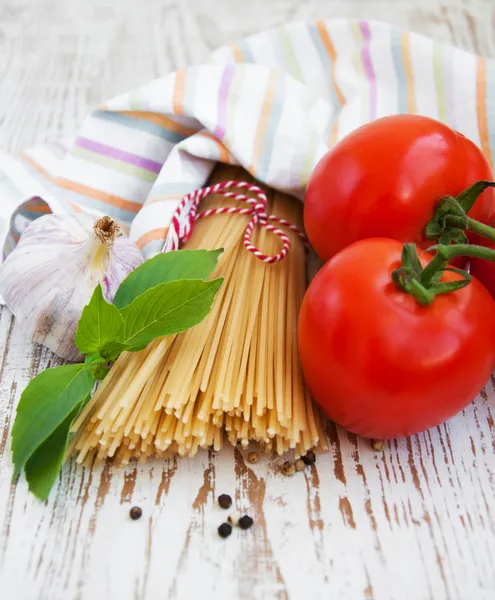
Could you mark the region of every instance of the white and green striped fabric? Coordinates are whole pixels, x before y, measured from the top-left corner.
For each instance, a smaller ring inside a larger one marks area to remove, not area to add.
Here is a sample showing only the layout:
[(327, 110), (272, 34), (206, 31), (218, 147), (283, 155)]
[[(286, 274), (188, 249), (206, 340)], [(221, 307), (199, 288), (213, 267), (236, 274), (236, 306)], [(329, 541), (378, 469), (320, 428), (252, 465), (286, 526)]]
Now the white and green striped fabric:
[(302, 199), (310, 171), (325, 151), (357, 126), (382, 116), (398, 113), (414, 113), (427, 115), (448, 123), (478, 144), (491, 162), (495, 151), (495, 62), (376, 21), (329, 20), (310, 23), (295, 23), (250, 37), (214, 53), (209, 62), (172, 73), (105, 103), (85, 118), (75, 139), (59, 141), (15, 155), (0, 155), (0, 216), (6, 224), (3, 245), (4, 256), (11, 251), (25, 226), (33, 219), (49, 211), (84, 211), (95, 215), (110, 214), (130, 226), (130, 234), (147, 257), (162, 251), (171, 217), (182, 195), (204, 185), (216, 161), (242, 165), (257, 179)]

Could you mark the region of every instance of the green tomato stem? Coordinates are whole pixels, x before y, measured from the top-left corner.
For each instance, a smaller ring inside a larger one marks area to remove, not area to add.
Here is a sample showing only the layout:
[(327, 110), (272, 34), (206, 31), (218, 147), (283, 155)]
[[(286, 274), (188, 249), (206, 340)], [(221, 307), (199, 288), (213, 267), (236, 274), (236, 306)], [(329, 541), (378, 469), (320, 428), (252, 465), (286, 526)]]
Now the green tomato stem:
[[(465, 244), (447, 245), (436, 245), (429, 249), (436, 251), (435, 255), (424, 269), (418, 268), (419, 260), (415, 244), (405, 244), (402, 255), (402, 262), (401, 267), (392, 273), (392, 279), (399, 288), (415, 297), (418, 303), (424, 306), (429, 306), (437, 295), (453, 292), (469, 284), (472, 277), (466, 272), (460, 269), (454, 268), (448, 266), (449, 261), (458, 256), (466, 256), (495, 261), (495, 250), (484, 247)], [(444, 282), (439, 281), (442, 275), (446, 270), (455, 272), (460, 275), (461, 279)], [(411, 256), (416, 253), (416, 259)]]
[(462, 208), (466, 214), (471, 210), (479, 196), (489, 187), (495, 187), (495, 182), (482, 180), (475, 183), (465, 190), (459, 194), (456, 198)]
[(437, 253), (434, 257), (422, 271), (420, 275), (420, 283), (426, 288), (432, 287), (433, 280), (437, 273), (443, 271), (448, 264), (448, 260), (445, 259), (443, 255), (445, 250), (449, 246), (440, 246), (436, 249)]
[[(414, 244), (405, 244), (403, 249), (401, 267), (392, 273), (392, 279), (399, 288), (416, 298), (419, 304), (426, 306), (432, 303), (436, 295), (450, 293), (468, 285), (472, 279), (466, 271), (447, 266), (452, 259), (459, 256), (472, 257), (495, 262), (495, 250), (486, 247), (467, 244), (466, 230), (471, 231), (482, 237), (495, 242), (495, 229), (468, 216), (478, 197), (489, 187), (495, 187), (495, 182), (485, 181), (478, 181), (455, 197), (446, 195), (439, 200), (433, 217), (424, 229), (427, 238), (440, 242), (428, 249), (437, 253), (423, 270)], [(458, 280), (443, 282), (439, 281), (446, 270), (453, 271), (462, 276)]]
[(495, 250), (484, 246), (473, 245), (469, 244), (456, 244), (448, 246), (438, 245), (429, 248), (428, 250), (434, 250), (438, 253), (431, 262), (435, 260), (439, 254), (448, 262), (454, 258), (460, 256), (464, 256), (477, 258), (490, 261), (495, 261)]
[(479, 196), (487, 189), (495, 186), (495, 182), (485, 181), (478, 181), (455, 197), (446, 195), (438, 201), (434, 215), (425, 228), (425, 236), (430, 239), (435, 239), (444, 244), (451, 242), (462, 243), (466, 242), (465, 230), (470, 230), (488, 239), (495, 241), (495, 229), (468, 216), (469, 211), (471, 210)]
[(495, 242), (495, 230), (493, 227), (489, 226), (467, 216), (467, 226), (469, 230), (485, 238)]

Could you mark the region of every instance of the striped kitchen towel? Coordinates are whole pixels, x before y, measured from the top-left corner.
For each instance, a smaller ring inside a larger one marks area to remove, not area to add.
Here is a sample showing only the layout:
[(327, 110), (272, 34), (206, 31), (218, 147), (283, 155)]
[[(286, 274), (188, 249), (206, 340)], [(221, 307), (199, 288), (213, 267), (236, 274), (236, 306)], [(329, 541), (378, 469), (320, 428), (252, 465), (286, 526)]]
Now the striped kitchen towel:
[(216, 161), (244, 166), (256, 179), (302, 199), (310, 172), (326, 150), (353, 129), (378, 117), (396, 113), (419, 113), (444, 121), (477, 143), (491, 161), (495, 153), (495, 62), (375, 21), (324, 20), (313, 23), (296, 23), (254, 35), (215, 52), (207, 63), (178, 71), (111, 100), (87, 116), (75, 138), (33, 148), (19, 155), (0, 155), (0, 216), (6, 225), (3, 246), (4, 256), (10, 252), (29, 221), (47, 212), (83, 211), (96, 215), (107, 214), (118, 218), (130, 227), (130, 234), (147, 258), (163, 250), (171, 217), (183, 195), (205, 184)]

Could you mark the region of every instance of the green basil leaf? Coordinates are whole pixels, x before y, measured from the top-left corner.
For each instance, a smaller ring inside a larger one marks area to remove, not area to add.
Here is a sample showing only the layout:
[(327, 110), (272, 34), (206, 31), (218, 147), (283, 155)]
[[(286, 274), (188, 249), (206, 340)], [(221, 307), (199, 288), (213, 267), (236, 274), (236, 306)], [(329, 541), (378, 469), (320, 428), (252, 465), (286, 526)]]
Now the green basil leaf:
[(102, 356), (99, 352), (93, 352), (86, 355), (84, 363), (88, 366), (88, 368), (92, 366), (93, 365), (99, 365), (99, 364), (107, 362), (107, 359)]
[(89, 354), (85, 356), (85, 364), (95, 380), (101, 380), (105, 377), (109, 370), (108, 364), (109, 360), (107, 358), (103, 357), (98, 352), (94, 352)]
[(116, 341), (111, 341), (106, 344), (101, 348), (100, 353), (105, 360), (109, 362), (114, 361), (123, 351), (130, 350), (131, 345)]
[(89, 302), (84, 308), (77, 329), (75, 343), (80, 352), (85, 354), (88, 353), (98, 352), (105, 344), (117, 338), (120, 331), (123, 325), (123, 319), (118, 309), (112, 304), (107, 303), (103, 296), (101, 286), (99, 283), (94, 292)]
[(205, 279), (212, 273), (216, 266), (223, 248), (211, 251), (201, 250), (179, 250), (160, 254), (146, 261), (129, 274), (119, 287), (113, 302), (120, 310), (132, 303), (136, 298), (147, 290), (160, 284), (183, 279)]
[(96, 369), (93, 373), (94, 378), (99, 381), (103, 380), (109, 372), (112, 366), (108, 366), (100, 365), (98, 369)]
[(17, 476), (33, 453), (84, 400), (92, 390), (94, 384), (94, 380), (86, 364), (75, 364), (48, 369), (37, 376), (30, 382), (22, 394), (20, 399), (12, 432), (12, 449), (15, 468), (14, 476)]
[(134, 347), (140, 347), (146, 345), (156, 338), (181, 332), (201, 322), (209, 312), (216, 294), (223, 280), (219, 278), (211, 281), (203, 281), (196, 279), (187, 279), (161, 284), (148, 290), (142, 294), (121, 312), (125, 322), (121, 334), (121, 341)]
[(39, 499), (43, 501), (47, 499), (50, 491), (57, 478), (63, 463), (69, 440), (70, 434), (70, 428), (75, 419), (86, 403), (90, 396), (88, 395), (83, 402), (73, 408), (69, 414), (43, 443), (34, 451), (25, 464), (25, 475), (31, 492)]

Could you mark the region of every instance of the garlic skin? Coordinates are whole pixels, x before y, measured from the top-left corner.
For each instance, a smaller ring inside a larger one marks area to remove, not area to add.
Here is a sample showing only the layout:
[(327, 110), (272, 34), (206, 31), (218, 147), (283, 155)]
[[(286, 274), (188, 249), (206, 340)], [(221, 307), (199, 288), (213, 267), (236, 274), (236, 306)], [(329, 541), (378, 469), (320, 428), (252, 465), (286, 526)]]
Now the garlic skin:
[(106, 301), (112, 301), (121, 282), (127, 275), (143, 262), (144, 258), (138, 248), (128, 237), (121, 234), (119, 224), (108, 216), (96, 220), (82, 213), (75, 215), (45, 215), (33, 221), (23, 233), (17, 246), (7, 258), (0, 269), (0, 291), (7, 305), (31, 340), (47, 346), (58, 356), (71, 361), (81, 360), (82, 356), (75, 346), (75, 337), (79, 319), (96, 286), (100, 282)]

